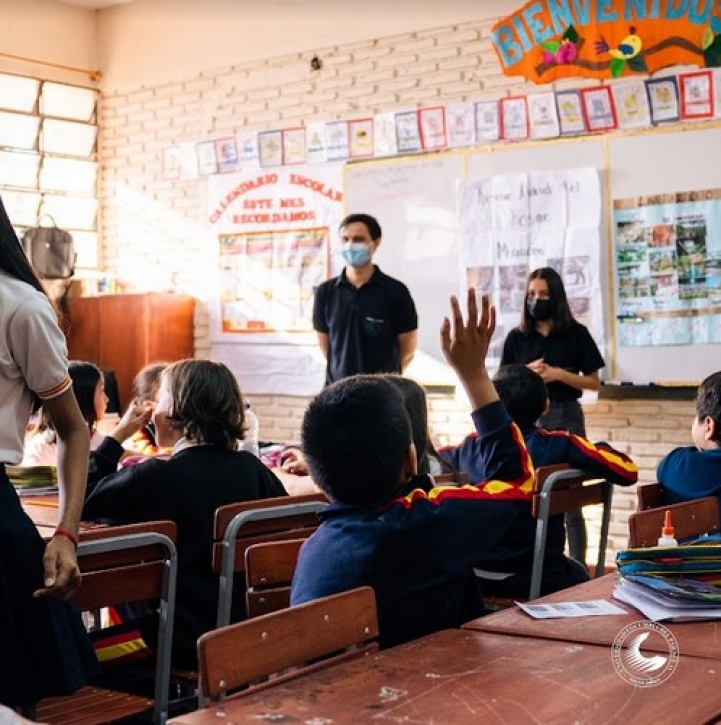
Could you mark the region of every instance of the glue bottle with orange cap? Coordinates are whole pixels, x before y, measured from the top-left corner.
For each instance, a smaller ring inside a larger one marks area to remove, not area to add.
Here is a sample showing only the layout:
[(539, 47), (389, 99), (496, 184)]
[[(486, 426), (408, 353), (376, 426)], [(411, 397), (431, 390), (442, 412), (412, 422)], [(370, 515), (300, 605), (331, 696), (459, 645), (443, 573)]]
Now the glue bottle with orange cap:
[(675, 536), (675, 530), (672, 524), (671, 515), (671, 511), (666, 509), (664, 523), (661, 531), (661, 535), (658, 540), (658, 547), (674, 547), (678, 546), (678, 542)]

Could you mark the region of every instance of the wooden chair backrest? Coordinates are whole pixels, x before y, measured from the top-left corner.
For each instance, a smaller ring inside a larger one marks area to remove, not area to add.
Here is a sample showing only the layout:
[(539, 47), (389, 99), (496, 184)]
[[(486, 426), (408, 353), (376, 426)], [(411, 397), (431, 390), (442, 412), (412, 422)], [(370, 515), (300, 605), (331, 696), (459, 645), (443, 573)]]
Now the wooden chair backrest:
[(155, 533), (165, 535), (174, 543), (178, 540), (176, 523), (169, 521), (157, 521), (115, 526), (94, 528), (80, 533), (79, 563), (83, 576), (82, 586), (76, 592), (74, 600), (82, 611), (88, 611), (118, 604), (127, 604), (156, 599), (161, 595), (163, 578), (167, 554), (163, 546), (155, 544), (125, 549), (114, 549), (100, 553), (84, 554), (82, 544), (86, 542), (106, 540), (112, 538), (123, 538), (138, 534)]
[[(567, 464), (555, 464), (546, 466), (539, 466), (536, 470), (536, 479), (534, 484), (533, 513), (534, 517), (538, 517), (540, 508), (540, 496), (547, 481), (553, 474), (556, 479), (550, 492), (550, 502), (549, 515), (553, 515), (579, 509), (588, 505), (603, 503), (605, 499), (606, 483), (602, 477), (596, 477), (584, 471), (578, 471)], [(572, 470), (577, 471), (576, 475), (564, 475)], [(560, 474), (559, 478), (554, 474)]]
[(657, 483), (651, 483), (649, 484), (639, 485), (636, 490), (637, 496), (637, 511), (642, 511), (663, 506), (663, 490), (661, 484)]
[(434, 475), (433, 478), (436, 484), (443, 485), (455, 484), (460, 486), (469, 484), (470, 479), (467, 473), (460, 471), (456, 473), (443, 473)]
[(309, 670), (361, 655), (377, 648), (378, 627), (375, 594), (371, 587), (362, 587), (214, 630), (203, 635), (198, 642), (201, 696), (203, 700), (218, 698), (235, 689), (253, 685), (274, 675), (271, 685)]
[(171, 643), (174, 616), (177, 558), (175, 547), (177, 532), (175, 522), (161, 521), (120, 526), (98, 527), (81, 533), (78, 551), (78, 562), (83, 573), (83, 582), (73, 598), (82, 611), (148, 600), (161, 600), (155, 672), (155, 698), (151, 699), (100, 687), (85, 686), (72, 695), (41, 700), (36, 709), (36, 720), (52, 723), (74, 723), (80, 720), (87, 725), (113, 722), (153, 710), (153, 722), (157, 725), (165, 724), (168, 714)]
[(672, 522), (675, 530), (675, 539), (680, 540), (709, 533), (715, 533), (719, 531), (719, 506), (718, 499), (713, 496), (636, 512), (629, 517), (629, 547), (634, 548), (656, 547), (664, 522), (666, 510), (671, 511)]
[[(319, 525), (318, 517), (313, 512), (301, 515), (275, 518), (248, 522), (238, 532), (235, 548), (234, 573), (243, 572), (245, 568), (245, 551), (250, 545), (271, 541), (278, 541), (293, 538), (307, 538)], [(216, 510), (214, 524), (214, 541), (212, 559), (212, 568), (215, 573), (220, 573), (223, 553), (223, 540), (227, 529), (232, 520), (240, 513), (257, 509), (265, 509), (307, 502), (329, 503), (323, 493), (315, 493), (302, 495), (255, 500), (222, 506)]]
[(248, 618), (260, 616), (290, 606), (290, 587), (297, 562), (300, 549), (305, 540), (305, 538), (256, 544), (248, 547), (245, 552), (246, 564), (245, 568), (246, 578), (246, 609)]

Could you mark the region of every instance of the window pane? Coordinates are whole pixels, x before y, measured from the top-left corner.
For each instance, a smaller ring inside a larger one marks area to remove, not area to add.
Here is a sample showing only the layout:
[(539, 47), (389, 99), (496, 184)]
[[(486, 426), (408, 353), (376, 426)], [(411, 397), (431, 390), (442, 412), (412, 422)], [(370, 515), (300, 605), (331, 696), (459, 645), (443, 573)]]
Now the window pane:
[(87, 157), (92, 155), (97, 131), (97, 126), (71, 122), (54, 120), (45, 118), (43, 121), (40, 139), (41, 151)]
[(40, 159), (39, 155), (31, 153), (0, 151), (0, 185), (14, 186), (23, 187), (31, 189), (37, 189), (38, 185), (38, 171)]
[(40, 82), (35, 79), (12, 75), (0, 74), (0, 108), (10, 110), (29, 112), (33, 111), (36, 105)]
[(60, 228), (92, 231), (95, 227), (97, 208), (97, 200), (93, 198), (62, 196), (57, 196), (46, 194), (43, 199), (41, 214), (50, 214)]
[(83, 88), (55, 83), (47, 82), (43, 84), (40, 99), (40, 111), (43, 115), (47, 115), (87, 122), (93, 119), (95, 109), (96, 93), (93, 89)]
[(6, 190), (2, 192), (2, 198), (9, 217), (12, 223), (15, 227), (26, 226), (34, 226), (38, 218), (38, 211), (41, 198), (39, 193), (8, 191)]
[(71, 231), (76, 255), (76, 267), (88, 269), (97, 268), (99, 263), (98, 254), (98, 242), (96, 232), (78, 231)]
[(72, 192), (91, 195), (95, 193), (95, 187), (97, 168), (97, 162), (57, 158), (45, 156), (40, 177), (40, 188), (44, 191), (59, 191)]
[(36, 145), (40, 121), (38, 117), (24, 115), (13, 113), (0, 112), (0, 146), (12, 147), (23, 149), (34, 149)]

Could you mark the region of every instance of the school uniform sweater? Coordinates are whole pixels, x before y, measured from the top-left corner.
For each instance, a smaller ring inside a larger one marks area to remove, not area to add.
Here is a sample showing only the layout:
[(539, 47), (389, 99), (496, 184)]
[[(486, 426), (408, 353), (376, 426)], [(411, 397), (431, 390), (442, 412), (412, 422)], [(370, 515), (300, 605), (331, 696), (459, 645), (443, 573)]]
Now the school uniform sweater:
[[(563, 431), (548, 431), (534, 426), (522, 432), (532, 461), (535, 467), (563, 463), (597, 474), (618, 485), (631, 485), (637, 482), (638, 468), (629, 457), (605, 443), (593, 443), (582, 437)], [(476, 561), (478, 568), (501, 573), (515, 573), (519, 583), (527, 580), (530, 585), (535, 539), (536, 521), (532, 515), (530, 500), (516, 503), (517, 516), (495, 547)], [(563, 513), (550, 517), (547, 535), (542, 590), (548, 590), (550, 582), (562, 584), (567, 568), (564, 554), (565, 532)], [(470, 477), (471, 482), (484, 479), (485, 466), (478, 437), (472, 433), (459, 446), (442, 448), (439, 454)]]
[(711, 496), (719, 498), (719, 506), (721, 511), (721, 448), (700, 451), (694, 447), (679, 447), (668, 453), (658, 465), (657, 480), (662, 486), (665, 503), (672, 504)]
[(533, 476), (523, 438), (499, 401), (472, 413), (479, 436), (478, 450), (488, 474), (487, 479), (475, 486), (433, 488), (428, 493), (416, 488), (403, 497), (394, 497), (360, 506), (333, 502), (320, 514), (323, 523), (302, 547), (291, 590), (291, 603), (295, 605), (363, 585), (373, 586), (377, 598), (381, 647), (395, 645), (445, 628), (457, 627), (476, 613), (465, 610), (465, 588), (475, 562), (496, 543), (513, 520), (517, 509), (512, 502), (527, 499), (532, 493)]
[[(275, 475), (250, 453), (229, 451), (213, 446), (188, 447), (167, 459), (155, 458), (115, 471), (123, 449), (115, 440), (107, 438), (91, 456), (88, 493), (83, 513), (83, 519), (115, 524), (122, 524), (158, 520), (173, 520), (177, 525), (178, 570), (173, 653), (175, 666), (192, 667), (196, 665), (196, 643), (199, 636), (215, 627), (218, 599), (218, 578), (211, 570), (214, 515), (219, 505), (288, 495)], [(232, 616), (234, 621), (245, 616), (243, 589), (239, 580), (234, 591)]]

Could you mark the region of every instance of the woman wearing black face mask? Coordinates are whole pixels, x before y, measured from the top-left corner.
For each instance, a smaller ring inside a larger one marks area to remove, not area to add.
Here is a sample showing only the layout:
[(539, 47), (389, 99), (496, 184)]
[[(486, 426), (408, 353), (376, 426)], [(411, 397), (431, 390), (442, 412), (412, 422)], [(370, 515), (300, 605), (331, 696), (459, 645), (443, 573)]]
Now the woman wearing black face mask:
[[(598, 371), (606, 364), (587, 328), (575, 320), (569, 307), (562, 279), (553, 268), (538, 268), (529, 275), (520, 325), (509, 333), (504, 343), (501, 365), (516, 363), (525, 364), (540, 375), (547, 384), (550, 406), (539, 422), (540, 426), (549, 430), (564, 429), (581, 436), (586, 437), (584, 414), (578, 401), (584, 390), (598, 390), (600, 386)], [(580, 510), (566, 515), (566, 525), (571, 557), (585, 563), (586, 545), (585, 523)]]

